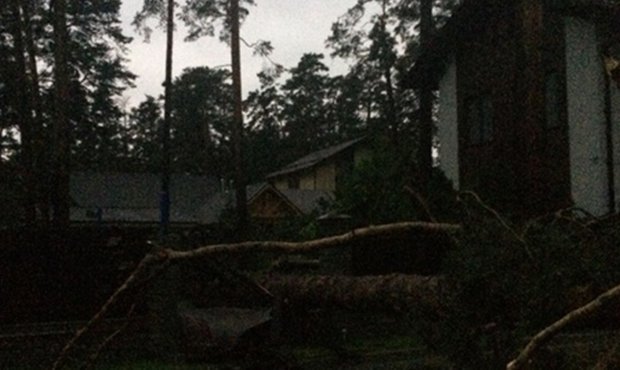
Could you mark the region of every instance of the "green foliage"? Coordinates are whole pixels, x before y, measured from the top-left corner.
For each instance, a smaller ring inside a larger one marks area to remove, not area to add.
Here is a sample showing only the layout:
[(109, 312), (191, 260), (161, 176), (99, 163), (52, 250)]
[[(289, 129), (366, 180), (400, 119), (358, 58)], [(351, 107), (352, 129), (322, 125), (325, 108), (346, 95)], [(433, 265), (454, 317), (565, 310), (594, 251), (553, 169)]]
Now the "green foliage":
[[(385, 143), (379, 143), (372, 151), (369, 159), (361, 162), (353, 170), (350, 176), (344, 179), (343, 186), (338, 188), (336, 194), (338, 210), (353, 217), (356, 223), (363, 224), (375, 224), (401, 221), (405, 220), (428, 219), (428, 215), (419, 202), (407, 189), (412, 187), (412, 169), (408, 156), (404, 155)], [(456, 216), (454, 208), (455, 195), (451, 184), (439, 170), (433, 173), (430, 186), (432, 190), (425, 202), (433, 216), (441, 220), (453, 220)]]
[[(192, 41), (205, 36), (209, 37), (214, 36), (216, 30), (220, 25), (220, 40), (227, 43), (230, 41), (230, 21), (228, 11), (230, 0), (188, 0), (182, 8), (181, 17), (189, 29), (186, 39)], [(251, 6), (255, 5), (255, 0), (241, 0), (239, 15), (241, 22), (245, 19), (249, 13), (247, 6)]]
[(161, 163), (160, 129), (162, 118), (162, 110), (159, 102), (153, 97), (147, 95), (144, 101), (139, 104), (138, 107), (132, 108), (129, 115), (128, 132), (131, 144), (131, 150), (129, 154), (135, 167), (143, 171), (157, 171)]
[[(620, 237), (617, 221), (612, 225), (585, 223), (583, 219), (553, 216), (533, 221), (519, 229), (513, 225), (504, 224), (477, 203), (464, 195), (463, 204), (465, 230), (455, 246), (449, 252), (444, 262), (444, 274), (447, 294), (443, 296), (441, 310), (427, 311), (420, 309), (412, 314), (414, 324), (430, 346), (448, 357), (462, 369), (502, 368), (520, 347), (525, 336), (530, 335), (550, 324), (571, 310), (577, 308), (620, 281), (620, 260), (614, 250)], [(594, 317), (590, 322), (579, 324), (592, 328), (604, 323), (610, 318)]]
[(318, 145), (333, 132), (332, 122), (327, 121), (327, 106), (326, 97), (329, 81), (328, 68), (323, 62), (323, 54), (307, 53), (302, 56), (297, 66), (291, 69), (291, 77), (282, 85), (283, 97), (282, 115), (287, 118), (284, 123), (283, 130), (292, 151), (292, 159), (318, 149)]
[(232, 171), (232, 150), (230, 143), (232, 120), (232, 90), (229, 71), (221, 69), (211, 69), (207, 67), (186, 68), (173, 82), (171, 103), (173, 116), (173, 121), (171, 125), (171, 133), (172, 165), (175, 170), (193, 173), (203, 173), (225, 178), (230, 178)]

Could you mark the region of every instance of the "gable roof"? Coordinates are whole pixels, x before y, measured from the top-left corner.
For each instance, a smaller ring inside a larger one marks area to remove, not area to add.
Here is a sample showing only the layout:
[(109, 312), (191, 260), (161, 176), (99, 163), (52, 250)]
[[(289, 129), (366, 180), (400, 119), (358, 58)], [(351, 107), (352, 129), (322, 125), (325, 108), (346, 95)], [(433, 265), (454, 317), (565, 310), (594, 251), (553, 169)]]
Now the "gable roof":
[[(113, 173), (79, 172), (71, 174), (70, 181), (70, 194), (73, 204), (71, 210), (71, 221), (76, 222), (92, 222), (96, 221), (113, 222), (159, 223), (160, 186), (161, 182), (161, 175), (150, 173)], [(171, 200), (170, 223), (199, 223), (198, 210), (217, 189), (217, 180), (212, 177), (181, 174), (171, 174), (170, 193)]]
[(350, 140), (343, 143), (319, 150), (311, 153), (289, 164), (277, 171), (270, 173), (265, 177), (268, 179), (310, 168), (329, 158), (330, 158), (352, 147), (365, 139), (365, 137)]
[(318, 210), (322, 206), (324, 202), (329, 202), (333, 200), (334, 196), (331, 192), (320, 190), (285, 189), (279, 191), (294, 204), (302, 213), (306, 215)]
[[(333, 200), (333, 194), (327, 191), (317, 190), (307, 190), (293, 189), (279, 190), (269, 183), (249, 184), (246, 189), (248, 206), (252, 202), (260, 197), (260, 195), (267, 191), (271, 191), (277, 195), (293, 209), (303, 215), (307, 215), (318, 209), (323, 203)], [(220, 191), (215, 194), (201, 207), (200, 214), (201, 223), (208, 224), (217, 223), (225, 210), (234, 207), (236, 197), (234, 191)]]
[[(406, 87), (416, 88), (429, 85), (436, 89), (439, 80), (447, 67), (448, 61), (462, 36), (481, 34), (489, 19), (506, 7), (514, 4), (519, 0), (463, 0), (443, 27), (437, 30), (428, 47), (422, 52), (409, 72), (407, 78), (404, 83)], [(574, 16), (606, 22), (613, 26), (615, 22), (620, 24), (620, 4), (618, 0), (541, 0), (549, 9)]]

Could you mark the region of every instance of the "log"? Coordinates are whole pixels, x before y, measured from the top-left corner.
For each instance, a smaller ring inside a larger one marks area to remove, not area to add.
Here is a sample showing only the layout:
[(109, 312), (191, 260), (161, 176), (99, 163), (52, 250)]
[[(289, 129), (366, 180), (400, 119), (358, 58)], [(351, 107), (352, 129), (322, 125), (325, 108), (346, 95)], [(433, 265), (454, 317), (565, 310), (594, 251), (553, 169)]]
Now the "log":
[(437, 277), (397, 274), (358, 277), (348, 276), (294, 276), (288, 275), (270, 276), (261, 283), (273, 294), (291, 305), (322, 308), (329, 308), (338, 307), (352, 309), (369, 308), (387, 311), (404, 311), (417, 306), (434, 307), (438, 305), (440, 290), (441, 278)]
[(103, 319), (109, 310), (123, 294), (132, 289), (140, 282), (143, 275), (147, 275), (153, 270), (160, 272), (168, 266), (170, 262), (189, 260), (196, 258), (226, 254), (264, 252), (274, 252), (284, 254), (302, 253), (344, 246), (353, 241), (376, 236), (407, 232), (417, 230), (426, 232), (447, 233), (458, 232), (462, 230), (461, 225), (424, 222), (403, 222), (383, 225), (374, 225), (353, 230), (344, 234), (303, 242), (259, 241), (252, 241), (237, 243), (209, 245), (188, 251), (177, 250), (169, 248), (162, 248), (146, 255), (129, 277), (125, 281), (109, 298), (100, 309), (88, 322), (85, 326), (79, 329), (63, 348), (52, 366), (53, 370), (60, 368), (69, 353), (78, 343), (84, 335)]

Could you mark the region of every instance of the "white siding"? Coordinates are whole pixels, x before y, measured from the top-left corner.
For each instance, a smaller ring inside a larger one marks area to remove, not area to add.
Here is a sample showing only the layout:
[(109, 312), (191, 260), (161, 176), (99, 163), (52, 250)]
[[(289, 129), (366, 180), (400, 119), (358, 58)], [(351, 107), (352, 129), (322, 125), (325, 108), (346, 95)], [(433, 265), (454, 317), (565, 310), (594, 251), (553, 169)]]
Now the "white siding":
[(616, 210), (620, 209), (620, 157), (620, 89), (613, 80), (610, 84), (611, 100), (611, 108), (613, 137), (614, 167), (614, 190), (616, 198), (615, 200), (616, 206)]
[(459, 189), (459, 171), (458, 148), (457, 101), (456, 64), (453, 60), (449, 65), (439, 84), (439, 100), (438, 121), (439, 157), (440, 167), (448, 178), (453, 182), (456, 189)]
[(608, 212), (608, 186), (606, 162), (605, 111), (604, 76), (600, 56), (597, 48), (598, 42), (594, 25), (583, 20), (567, 17), (565, 21), (566, 39), (567, 91), (567, 99), (570, 151), (571, 189), (572, 195), (575, 205), (595, 215), (601, 215)]

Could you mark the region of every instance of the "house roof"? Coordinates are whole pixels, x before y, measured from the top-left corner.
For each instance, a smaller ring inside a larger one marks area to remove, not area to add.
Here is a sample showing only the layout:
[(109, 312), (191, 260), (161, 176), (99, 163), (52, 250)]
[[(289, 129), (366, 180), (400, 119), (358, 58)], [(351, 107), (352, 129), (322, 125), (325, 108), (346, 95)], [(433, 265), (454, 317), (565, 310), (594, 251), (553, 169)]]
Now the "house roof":
[[(446, 24), (436, 32), (427, 49), (423, 51), (410, 71), (404, 84), (409, 87), (431, 86), (436, 89), (439, 79), (444, 72), (451, 56), (457, 44), (464, 36), (481, 34), (484, 30), (488, 20), (507, 6), (514, 4), (516, 0), (464, 0), (454, 12)], [(613, 26), (615, 22), (620, 24), (620, 3), (616, 0), (542, 0), (544, 4), (551, 9), (575, 16), (607, 22)]]
[(287, 174), (310, 168), (325, 160), (334, 156), (351, 147), (364, 140), (365, 136), (336, 145), (313, 152), (289, 164), (277, 171), (271, 173), (266, 176), (267, 180), (273, 178)]
[[(159, 222), (159, 204), (161, 176), (157, 174), (147, 173), (113, 173), (79, 172), (71, 175), (70, 182), (70, 195), (73, 203), (71, 211), (71, 221), (76, 222), (122, 222), (155, 223)], [(170, 193), (171, 200), (170, 223), (195, 223), (199, 222), (198, 213), (199, 209), (217, 189), (218, 182), (215, 178), (182, 174), (171, 174)]]
[[(305, 215), (309, 214), (318, 209), (324, 202), (333, 200), (333, 194), (327, 191), (317, 190), (307, 190), (293, 189), (279, 190), (269, 183), (259, 183), (246, 186), (246, 190), (247, 194), (248, 204), (259, 197), (265, 191), (272, 191), (278, 195), (294, 209)], [(200, 216), (202, 223), (207, 224), (212, 224), (218, 222), (223, 212), (227, 209), (234, 207), (236, 197), (234, 191), (220, 191), (215, 194), (201, 207)]]
[[(203, 224), (212, 224), (218, 222), (224, 210), (234, 207), (236, 199), (234, 190), (225, 190), (223, 191), (219, 191), (213, 194), (201, 207), (199, 212), (199, 216)], [(258, 184), (251, 184), (246, 187), (247, 200), (252, 199), (261, 189), (266, 183), (260, 183)]]
[(334, 196), (331, 192), (320, 190), (312, 190), (290, 189), (284, 189), (279, 191), (294, 204), (304, 214), (309, 214), (319, 209), (323, 202), (328, 202), (333, 200)]

